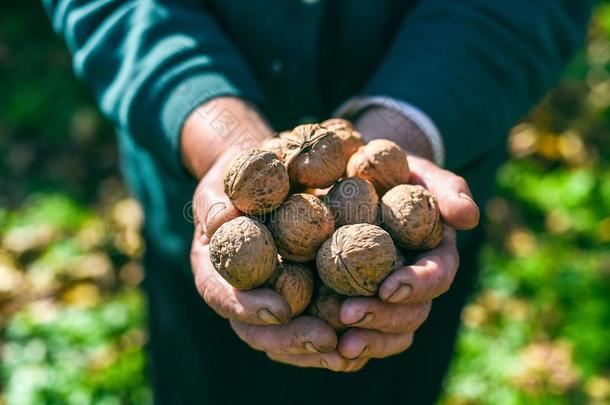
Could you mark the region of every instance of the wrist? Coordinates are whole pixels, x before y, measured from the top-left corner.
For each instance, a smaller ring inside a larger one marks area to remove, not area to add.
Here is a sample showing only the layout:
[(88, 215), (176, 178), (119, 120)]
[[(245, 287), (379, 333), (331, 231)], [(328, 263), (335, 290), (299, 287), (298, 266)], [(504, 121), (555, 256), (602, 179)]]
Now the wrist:
[(232, 97), (220, 97), (206, 102), (191, 113), (187, 119), (182, 129), (180, 143), (182, 161), (185, 167), (195, 178), (200, 179), (214, 166), (217, 161), (226, 161), (245, 150), (257, 147), (261, 144), (263, 140), (273, 136), (272, 130), (260, 112), (251, 104), (243, 100)]
[(396, 143), (404, 149), (407, 153), (433, 161), (434, 159), (434, 154), (431, 142), (421, 128), (413, 121), (406, 116), (394, 110), (381, 106), (374, 106), (361, 112), (355, 120), (355, 125), (363, 137), (366, 142), (375, 139), (387, 139)]

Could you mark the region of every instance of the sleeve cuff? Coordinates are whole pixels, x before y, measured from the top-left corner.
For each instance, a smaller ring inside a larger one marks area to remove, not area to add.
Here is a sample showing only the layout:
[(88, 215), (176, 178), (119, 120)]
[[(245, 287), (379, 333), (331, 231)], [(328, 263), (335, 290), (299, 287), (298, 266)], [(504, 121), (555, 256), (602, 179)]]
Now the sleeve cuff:
[(203, 104), (215, 98), (225, 96), (230, 96), (248, 100), (258, 104), (262, 102), (260, 95), (257, 90), (245, 91), (237, 87), (222, 75), (208, 73), (192, 77), (184, 81), (178, 86), (171, 93), (161, 111), (161, 121), (162, 129), (168, 136), (171, 141), (176, 168), (183, 173), (187, 173), (182, 163), (180, 145), (180, 136), (184, 123), (191, 113)]
[[(182, 162), (180, 146), (180, 137), (183, 125), (191, 113), (203, 104), (217, 97), (230, 96), (248, 100), (258, 105), (264, 102), (256, 85), (249, 85), (247, 80), (235, 85), (226, 75), (213, 72), (192, 72), (178, 80), (159, 84), (147, 98), (155, 101), (146, 116), (142, 116), (138, 127), (142, 131), (141, 135), (147, 133), (152, 138), (156, 132), (161, 134), (155, 138), (162, 141), (149, 145), (153, 152), (171, 172), (180, 177), (190, 177)], [(153, 106), (157, 103), (158, 107)]]
[(335, 113), (336, 116), (354, 116), (368, 108), (375, 106), (384, 107), (393, 110), (412, 121), (422, 132), (426, 137), (430, 144), (432, 150), (434, 162), (439, 166), (443, 168), (445, 161), (445, 147), (439, 129), (426, 113), (411, 104), (390, 97), (382, 96), (372, 96), (368, 97), (355, 97), (348, 100), (338, 107)]

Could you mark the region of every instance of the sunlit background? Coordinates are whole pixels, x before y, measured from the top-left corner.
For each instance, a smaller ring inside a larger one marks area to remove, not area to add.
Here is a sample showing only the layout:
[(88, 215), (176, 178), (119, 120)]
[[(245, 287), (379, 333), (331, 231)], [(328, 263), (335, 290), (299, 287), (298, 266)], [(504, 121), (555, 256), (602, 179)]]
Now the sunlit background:
[[(114, 136), (108, 123), (100, 117), (89, 94), (73, 79), (69, 58), (62, 43), (53, 35), (37, 1), (4, 3), (0, 19), (0, 286), (0, 404), (95, 404), (150, 403), (151, 397), (146, 375), (144, 298), (138, 289), (144, 275), (139, 260), (144, 248), (139, 232), (143, 217), (137, 204), (128, 196), (118, 173)], [(586, 47), (567, 70), (561, 83), (528, 118), (514, 128), (507, 143), (512, 159), (498, 172), (498, 196), (485, 209), (489, 237), (481, 258), (482, 274), (478, 289), (465, 310), (457, 354), (446, 383), (445, 404), (610, 404), (610, 4), (599, 2)]]

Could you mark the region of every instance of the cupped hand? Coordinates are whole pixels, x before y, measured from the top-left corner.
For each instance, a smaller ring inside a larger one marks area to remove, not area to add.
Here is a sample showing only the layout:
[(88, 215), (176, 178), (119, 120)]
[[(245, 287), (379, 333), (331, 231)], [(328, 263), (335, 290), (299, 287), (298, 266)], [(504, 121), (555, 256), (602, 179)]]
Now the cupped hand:
[(436, 196), (446, 227), (444, 241), (440, 246), (420, 256), (415, 264), (395, 271), (382, 284), (378, 298), (356, 298), (346, 300), (341, 311), (342, 322), (354, 326), (338, 340), (336, 334), (325, 322), (313, 317), (304, 316), (291, 320), (290, 306), (280, 295), (265, 287), (245, 292), (233, 288), (213, 268), (209, 255), (209, 241), (213, 234), (223, 223), (241, 215), (223, 192), (222, 179), (224, 169), (235, 154), (235, 148), (225, 147), (232, 138), (216, 133), (211, 121), (205, 117), (205, 111), (229, 110), (263, 139), (271, 133), (256, 110), (239, 100), (230, 98), (216, 100), (217, 106), (204, 106), (203, 120), (194, 113), (185, 126), (181, 142), (185, 166), (201, 180), (193, 198), (195, 229), (191, 253), (191, 264), (198, 291), (209, 306), (221, 316), (229, 320), (232, 327), (239, 337), (254, 349), (264, 351), (273, 360), (301, 367), (316, 367), (339, 371), (355, 371), (361, 369), (370, 358), (388, 356), (405, 350), (412, 343), (413, 333), (423, 322), (429, 313), (431, 300), (448, 289), (457, 270), (458, 260), (454, 229), (470, 229), (478, 223), (479, 213), (464, 180), (424, 159), (409, 157), (412, 174), (412, 182), (424, 185)]
[(278, 324), (287, 322), (290, 318), (291, 313), (289, 305), (280, 295), (269, 289), (257, 289), (249, 291), (241, 291), (233, 287), (221, 277), (219, 273), (213, 268), (209, 253), (209, 244), (211, 236), (222, 224), (241, 215), (239, 211), (233, 206), (222, 190), (222, 174), (225, 163), (221, 157), (217, 164), (213, 166), (200, 182), (193, 197), (193, 210), (195, 226), (195, 230), (191, 248), (191, 265), (198, 291), (208, 305), (222, 317), (257, 324)]
[(441, 169), (426, 159), (409, 156), (409, 163), (412, 173), (411, 182), (425, 186), (436, 198), (445, 226), (442, 243), (435, 248), (425, 252), (417, 257), (415, 263), (397, 270), (388, 276), (379, 288), (378, 297), (348, 299), (343, 303), (340, 314), (342, 322), (352, 327), (339, 339), (338, 352), (345, 358), (354, 359), (383, 358), (403, 352), (412, 344), (414, 332), (420, 327), (427, 318), (431, 308), (432, 300), (448, 291), (455, 277), (459, 264), (455, 229), (465, 230), (474, 228), (479, 223), (479, 210), (464, 179), (446, 170)]
[(239, 337), (253, 349), (263, 351), (273, 360), (301, 367), (318, 367), (338, 371), (352, 371), (363, 367), (366, 360), (346, 360), (337, 353), (337, 336), (332, 328), (320, 319), (308, 316), (303, 316), (290, 320), (292, 315), (288, 303), (277, 293), (267, 288), (259, 288), (248, 291), (241, 291), (233, 287), (220, 276), (213, 267), (209, 255), (209, 239), (223, 223), (240, 215), (220, 188), (220, 182), (214, 167), (198, 186), (193, 202), (195, 217), (195, 231), (191, 251), (191, 264), (195, 278), (197, 289), (207, 304), (219, 315), (229, 320), (232, 328)]
[(243, 291), (236, 289), (223, 279), (213, 267), (209, 255), (209, 241), (213, 234), (223, 223), (241, 215), (224, 193), (222, 187), (222, 174), (230, 157), (221, 156), (217, 162), (200, 181), (193, 199), (195, 230), (191, 251), (191, 263), (197, 289), (204, 300), (216, 313), (230, 321), (230, 325), (239, 337), (253, 349), (263, 351), (273, 360), (301, 367), (314, 367), (325, 368), (336, 371), (356, 371), (366, 364), (367, 359), (349, 360), (344, 358), (337, 352), (337, 337), (333, 329), (320, 319), (308, 316), (302, 316), (291, 320), (291, 310), (285, 299), (271, 289), (265, 288)]

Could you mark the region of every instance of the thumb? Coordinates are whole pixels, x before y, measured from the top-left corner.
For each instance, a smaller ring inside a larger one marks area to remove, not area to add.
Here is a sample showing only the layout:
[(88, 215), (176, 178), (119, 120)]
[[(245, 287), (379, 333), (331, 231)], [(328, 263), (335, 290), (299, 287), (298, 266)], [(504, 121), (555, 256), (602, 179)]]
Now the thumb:
[(480, 217), (480, 213), (479, 208), (472, 198), (472, 194), (466, 181), (461, 177), (449, 171), (439, 168), (431, 162), (424, 159), (409, 156), (409, 164), (412, 171), (412, 182), (423, 185), (436, 197), (443, 221), (453, 228), (464, 230), (472, 229), (478, 225)]
[(236, 209), (229, 199), (224, 196), (224, 197), (210, 199), (210, 208), (208, 209), (206, 218), (204, 224), (204, 228), (206, 235), (210, 238), (222, 224), (235, 218), (241, 215), (241, 212)]
[(222, 224), (241, 215), (241, 214), (234, 206), (224, 192), (202, 180), (197, 188), (193, 197), (194, 211), (194, 216), (195, 222), (202, 225), (205, 234), (209, 239)]

